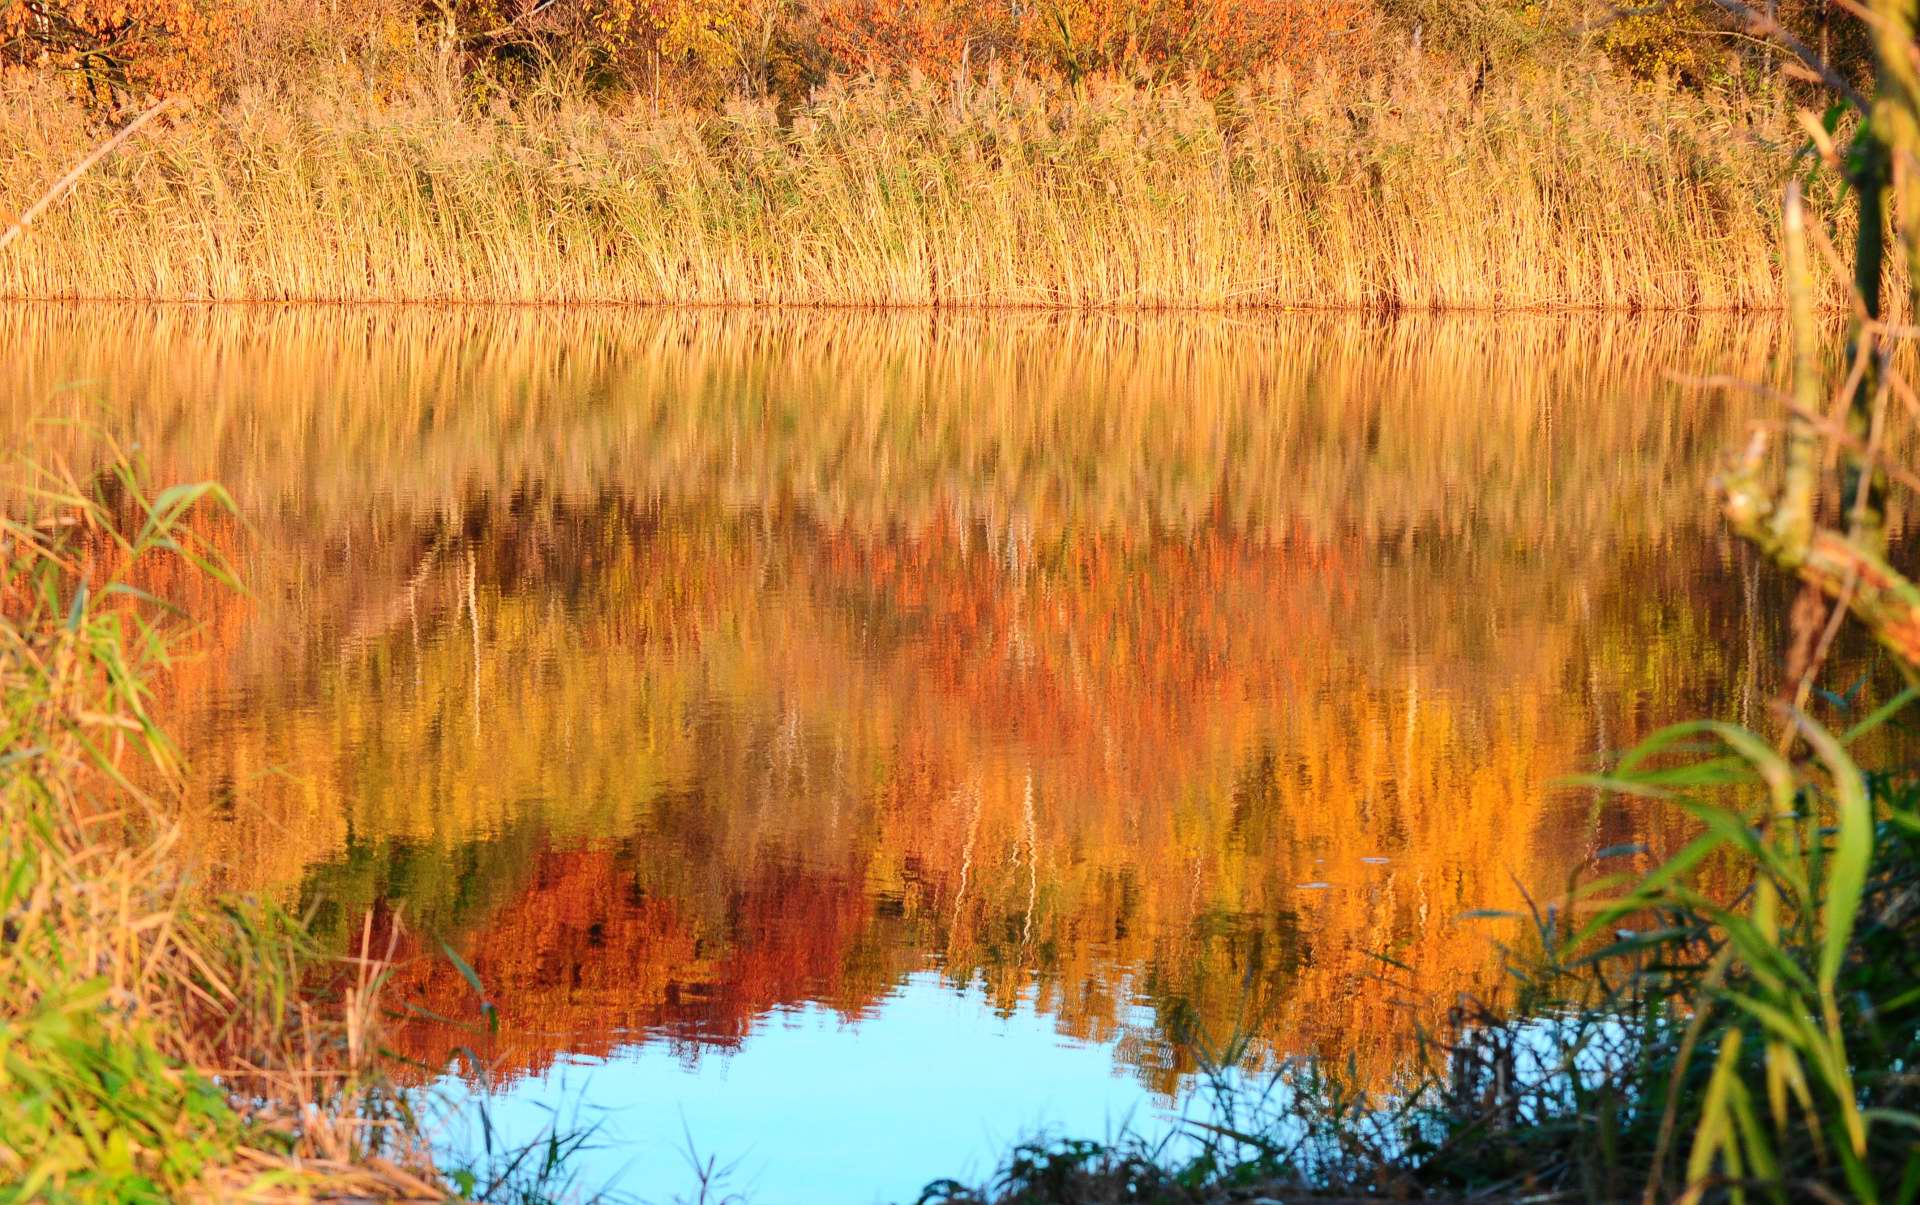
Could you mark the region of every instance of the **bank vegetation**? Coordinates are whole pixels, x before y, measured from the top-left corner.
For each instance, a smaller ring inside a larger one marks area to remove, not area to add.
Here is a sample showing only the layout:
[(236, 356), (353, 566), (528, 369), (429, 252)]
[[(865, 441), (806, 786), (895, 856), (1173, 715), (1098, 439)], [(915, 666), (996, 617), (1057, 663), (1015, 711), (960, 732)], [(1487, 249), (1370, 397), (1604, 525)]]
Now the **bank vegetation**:
[[(173, 105), (38, 219), (26, 243), (0, 253), (0, 296), (48, 298), (980, 307), (1777, 308), (1777, 185), (1805, 133), (1790, 115), (1797, 82), (1703, 5), (1622, 18), (1603, 5), (1551, 16), (1505, 2), (1097, 0), (1023, 6), (956, 0), (681, 0), (371, 5), (346, 13), (306, 0), (115, 4), (1, 2), (0, 213), (19, 214), (106, 131), (163, 97)], [(1820, 5), (1787, 10), (1804, 37), (1834, 39)]]

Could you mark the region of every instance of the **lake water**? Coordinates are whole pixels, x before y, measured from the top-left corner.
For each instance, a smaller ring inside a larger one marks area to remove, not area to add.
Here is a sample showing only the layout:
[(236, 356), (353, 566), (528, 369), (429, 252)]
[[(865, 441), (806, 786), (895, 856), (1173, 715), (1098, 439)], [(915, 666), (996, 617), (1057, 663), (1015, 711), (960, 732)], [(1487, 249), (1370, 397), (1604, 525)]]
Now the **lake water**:
[[(979, 317), (84, 307), (0, 310), (0, 414), (17, 433), (37, 414), (86, 418), (139, 445), (157, 481), (218, 477), (246, 521), (208, 521), (251, 590), (172, 583), (205, 628), (159, 699), (194, 768), (189, 827), (208, 882), (313, 905), (330, 941), (405, 919), (394, 999), (446, 1020), (405, 1025), (395, 1039), (431, 1067), (465, 1044), (489, 1060), (495, 1123), (525, 1138), (562, 1116), (602, 1127), (581, 1176), (653, 1200), (694, 1192), (688, 1149), (734, 1170), (724, 1186), (758, 1202), (910, 1200), (927, 1179), (986, 1172), (1005, 1143), (1038, 1133), (1163, 1135), (1192, 1103), (1204, 1052), (1246, 1033), (1253, 1073), (1291, 1055), (1333, 1055), (1378, 1087), (1406, 1066), (1415, 1021), (1437, 1022), (1458, 994), (1498, 990), (1497, 928), (1460, 915), (1555, 891), (1607, 845), (1673, 840), (1674, 820), (1550, 785), (1670, 718), (1708, 714), (1761, 723), (1780, 642), (1781, 590), (1719, 532), (1703, 485), (1756, 403), (1675, 385), (1670, 374), (1768, 375), (1774, 331), (1750, 320)], [(472, 1030), (479, 1001), (439, 941), (473, 966), (502, 1020), (496, 1035)]]

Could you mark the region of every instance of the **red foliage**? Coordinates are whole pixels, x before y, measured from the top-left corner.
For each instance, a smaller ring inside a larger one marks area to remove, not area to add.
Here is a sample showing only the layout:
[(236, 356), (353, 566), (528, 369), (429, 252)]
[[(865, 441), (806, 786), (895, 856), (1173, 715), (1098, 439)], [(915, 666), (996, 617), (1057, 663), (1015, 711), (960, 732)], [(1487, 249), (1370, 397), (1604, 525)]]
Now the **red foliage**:
[(1357, 36), (1371, 29), (1376, 18), (1370, 0), (1062, 0), (1029, 9), (1022, 35), (1028, 59), (1035, 66), (1072, 77), (1095, 72), (1114, 72), (1147, 79), (1187, 76), (1219, 83), (1248, 77), (1277, 68), (1295, 68), (1357, 52), (1362, 43)]
[(939, 76), (951, 74), (966, 61), (981, 61), (1012, 46), (1019, 23), (1006, 4), (983, 4), (975, 0), (820, 0), (816, 7), (816, 43), (825, 66), (836, 72), (850, 74), (889, 74), (915, 68)]
[[(443, 4), (372, 4), (355, 16), (367, 45), (406, 44), (448, 54), (506, 84), (557, 63), (619, 89), (645, 93), (658, 86), (685, 103), (710, 104), (733, 92), (778, 93), (792, 99), (830, 76), (926, 74), (937, 77), (994, 66), (1018, 74), (1070, 79), (1111, 73), (1141, 80), (1194, 79), (1213, 86), (1281, 68), (1329, 64), (1358, 52), (1376, 26), (1375, 0), (736, 0), (582, 0), (557, 5), (528, 0), (448, 0)], [(230, 34), (256, 23), (261, 2), (278, 15), (271, 27), (298, 42), (302, 26), (339, 18), (301, 0), (254, 0), (254, 8), (228, 0), (0, 0), (0, 64), (71, 71), (100, 100), (120, 101), (161, 93), (207, 93), (229, 83), (240, 65)]]

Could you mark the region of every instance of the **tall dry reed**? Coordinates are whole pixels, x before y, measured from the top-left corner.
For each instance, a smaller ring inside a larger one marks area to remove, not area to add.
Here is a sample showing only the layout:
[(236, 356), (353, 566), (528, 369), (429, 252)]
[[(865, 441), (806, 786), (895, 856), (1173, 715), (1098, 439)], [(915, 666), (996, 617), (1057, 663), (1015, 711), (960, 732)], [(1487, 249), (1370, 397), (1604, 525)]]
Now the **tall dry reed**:
[[(481, 115), (443, 93), (393, 101), (325, 94), (302, 103), (245, 98), (142, 135), (43, 218), (30, 239), (0, 260), (0, 295), (15, 297), (1087, 307), (1774, 307), (1777, 295), (1771, 212), (1785, 124), (1672, 91), (1578, 70), (1488, 82), (1412, 63), (1360, 90), (1279, 78), (1215, 100), (1183, 87), (910, 81), (830, 87), (783, 121), (771, 107), (739, 104), (718, 116), (665, 115), (567, 100)], [(0, 213), (24, 207), (96, 133), (44, 85), (0, 97)]]

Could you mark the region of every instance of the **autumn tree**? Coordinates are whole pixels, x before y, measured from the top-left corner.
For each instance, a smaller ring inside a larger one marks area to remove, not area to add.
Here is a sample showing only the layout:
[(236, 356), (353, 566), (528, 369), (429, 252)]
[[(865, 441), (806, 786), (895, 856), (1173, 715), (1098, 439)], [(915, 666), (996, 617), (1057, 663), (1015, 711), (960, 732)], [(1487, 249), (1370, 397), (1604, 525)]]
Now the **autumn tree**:
[(129, 100), (159, 94), (208, 93), (215, 82), (221, 39), (230, 26), (235, 6), (211, 0), (0, 0), (0, 64), (70, 72), (81, 92), (94, 104), (113, 108)]
[(1333, 64), (1365, 51), (1377, 27), (1377, 7), (1368, 0), (1054, 0), (1029, 9), (1022, 33), (1030, 62), (1038, 68), (1071, 77), (1108, 72), (1146, 79), (1186, 76), (1216, 81), (1246, 78), (1275, 68)]

